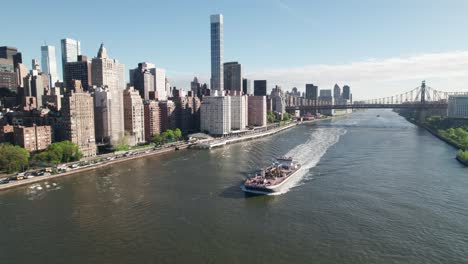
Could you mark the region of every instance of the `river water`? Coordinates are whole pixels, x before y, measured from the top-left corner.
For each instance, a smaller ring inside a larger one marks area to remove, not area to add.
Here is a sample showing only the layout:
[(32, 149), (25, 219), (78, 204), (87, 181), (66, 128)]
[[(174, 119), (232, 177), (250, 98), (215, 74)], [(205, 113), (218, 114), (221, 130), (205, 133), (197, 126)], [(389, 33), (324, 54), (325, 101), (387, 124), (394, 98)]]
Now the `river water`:
[[(48, 182), (49, 187), (42, 183), (42, 190), (25, 187), (0, 193), (0, 263), (468, 263), (468, 170), (454, 160), (455, 150), (423, 130), (409, 123), (391, 111), (356, 111), (349, 117), (299, 126), (270, 137), (211, 150), (191, 150), (136, 160)], [(282, 195), (247, 197), (239, 187), (245, 176), (260, 167), (268, 165), (274, 156), (291, 155), (303, 163), (303, 170), (297, 180)]]

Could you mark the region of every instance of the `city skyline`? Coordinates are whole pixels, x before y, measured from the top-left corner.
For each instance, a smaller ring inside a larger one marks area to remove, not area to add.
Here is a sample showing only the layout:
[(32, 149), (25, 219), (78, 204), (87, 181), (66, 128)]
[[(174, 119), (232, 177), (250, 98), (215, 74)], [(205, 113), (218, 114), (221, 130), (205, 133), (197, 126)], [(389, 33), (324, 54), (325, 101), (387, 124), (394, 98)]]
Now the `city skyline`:
[[(323, 89), (331, 89), (336, 82), (341, 86), (348, 84), (353, 88), (356, 99), (383, 97), (410, 89), (425, 78), (435, 89), (453, 91), (465, 89), (468, 78), (465, 73), (468, 66), (468, 38), (460, 34), (468, 22), (461, 14), (467, 4), (462, 1), (451, 1), (451, 5), (418, 1), (410, 3), (381, 3), (374, 13), (364, 12), (376, 4), (357, 1), (364, 10), (360, 11), (349, 3), (310, 3), (302, 1), (276, 1), (272, 2), (262, 1), (249, 2), (252, 10), (239, 15), (232, 3), (214, 3), (203, 1), (196, 5), (186, 4), (192, 12), (184, 11), (177, 22), (143, 33), (122, 22), (112, 26), (103, 20), (102, 24), (111, 30), (89, 31), (88, 22), (78, 28), (70, 21), (64, 20), (63, 25), (57, 25), (56, 18), (44, 21), (51, 30), (25, 35), (18, 34), (20, 26), (33, 22), (27, 19), (6, 29), (4, 45), (17, 47), (23, 54), (25, 63), (34, 58), (40, 59), (40, 46), (45, 44), (60, 47), (60, 39), (71, 38), (81, 42), (82, 54), (92, 57), (96, 46), (103, 42), (112, 50), (112, 55), (126, 65), (135, 65), (142, 61), (152, 61), (161, 67), (167, 69), (167, 75), (172, 85), (188, 90), (190, 82), (196, 75), (202, 83), (210, 83), (209, 32), (206, 28), (209, 15), (219, 13), (224, 14), (225, 26), (225, 61), (241, 61), (245, 77), (251, 79), (268, 79), (269, 91), (277, 84), (287, 90), (295, 87), (304, 92), (306, 83), (313, 83)], [(320, 27), (311, 25), (315, 19), (320, 20), (325, 15), (315, 11), (313, 20), (306, 13), (316, 9), (335, 13), (335, 22), (329, 24), (319, 23)], [(106, 6), (114, 11), (114, 15), (124, 14), (123, 10), (130, 5), (120, 3), (111, 7), (108, 2), (101, 2), (98, 7)], [(434, 17), (433, 21), (417, 22), (410, 11), (422, 11), (428, 16)], [(191, 45), (191, 49), (185, 49), (183, 41), (176, 41), (180, 36), (196, 39)], [(269, 16), (276, 15), (282, 19), (264, 21), (266, 15), (257, 15), (262, 7)], [(168, 10), (175, 10), (177, 3), (156, 3)], [(88, 10), (85, 2), (77, 7), (77, 12)], [(64, 8), (64, 3), (57, 2), (53, 9)], [(170, 19), (166, 14), (157, 21)], [(112, 31), (114, 27), (122, 28), (116, 33)], [(146, 10), (153, 3), (144, 3)], [(170, 41), (156, 41), (162, 37)], [(141, 7), (132, 7), (144, 13)], [(376, 25), (370, 25), (372, 21), (376, 21)], [(55, 55), (60, 57), (59, 50)], [(153, 33), (159, 37), (151, 37)], [(344, 22), (350, 22), (349, 27)], [(359, 17), (362, 12), (366, 14)]]

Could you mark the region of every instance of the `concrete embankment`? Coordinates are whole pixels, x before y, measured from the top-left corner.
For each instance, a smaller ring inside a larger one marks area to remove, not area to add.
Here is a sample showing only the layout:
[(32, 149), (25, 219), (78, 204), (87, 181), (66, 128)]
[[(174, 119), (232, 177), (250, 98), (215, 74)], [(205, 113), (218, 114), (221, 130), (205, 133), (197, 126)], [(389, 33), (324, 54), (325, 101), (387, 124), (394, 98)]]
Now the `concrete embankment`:
[(245, 135), (237, 137), (233, 137), (224, 139), (217, 139), (207, 142), (199, 143), (193, 146), (193, 148), (200, 149), (208, 149), (225, 146), (225, 145), (239, 142), (244, 141), (252, 140), (272, 135), (280, 132), (295, 126), (299, 124), (300, 123), (294, 123), (286, 125), (285, 125), (281, 127), (273, 129), (263, 132), (261, 132), (249, 135)]

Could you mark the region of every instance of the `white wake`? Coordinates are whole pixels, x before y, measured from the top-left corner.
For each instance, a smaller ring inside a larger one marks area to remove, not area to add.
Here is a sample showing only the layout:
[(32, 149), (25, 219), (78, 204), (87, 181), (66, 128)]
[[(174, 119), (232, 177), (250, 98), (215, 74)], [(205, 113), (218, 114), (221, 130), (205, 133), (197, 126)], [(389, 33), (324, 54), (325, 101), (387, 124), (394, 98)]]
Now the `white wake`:
[(293, 176), (294, 178), (289, 181), (283, 187), (281, 192), (271, 193), (267, 195), (280, 195), (288, 192), (292, 189), (303, 184), (305, 180), (311, 180), (308, 178), (309, 170), (317, 165), (328, 149), (339, 141), (340, 136), (346, 134), (346, 129), (342, 128), (318, 128), (312, 132), (312, 133), (307, 141), (295, 147), (285, 154), (285, 156), (290, 156), (299, 162), (302, 166), (298, 174)]

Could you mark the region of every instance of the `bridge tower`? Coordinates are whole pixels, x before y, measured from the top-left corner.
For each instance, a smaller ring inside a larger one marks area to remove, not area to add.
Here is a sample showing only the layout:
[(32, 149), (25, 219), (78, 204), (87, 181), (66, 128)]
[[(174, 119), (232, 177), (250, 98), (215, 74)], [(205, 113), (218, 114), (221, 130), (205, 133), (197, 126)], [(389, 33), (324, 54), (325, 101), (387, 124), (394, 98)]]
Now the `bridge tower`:
[(425, 104), (426, 102), (426, 96), (425, 98), (426, 92), (426, 87), (425, 82), (423, 79), (421, 86), (421, 104)]
[[(421, 86), (420, 92), (421, 99), (421, 104), (426, 104), (426, 87), (425, 82), (423, 79)], [(416, 112), (417, 116), (417, 120), (420, 122), (421, 122), (425, 121), (427, 113), (425, 109), (418, 109)]]

